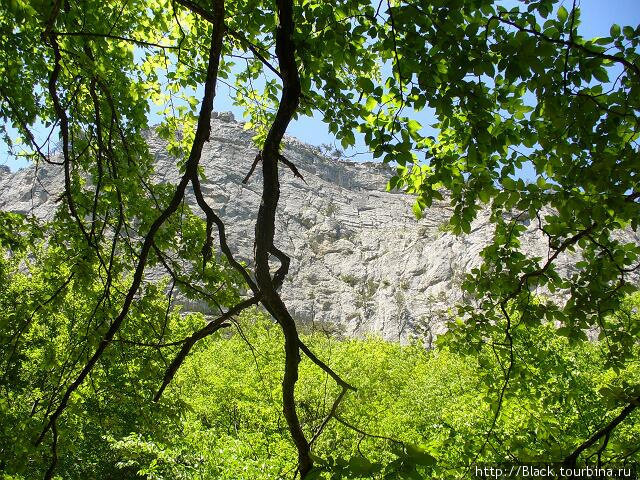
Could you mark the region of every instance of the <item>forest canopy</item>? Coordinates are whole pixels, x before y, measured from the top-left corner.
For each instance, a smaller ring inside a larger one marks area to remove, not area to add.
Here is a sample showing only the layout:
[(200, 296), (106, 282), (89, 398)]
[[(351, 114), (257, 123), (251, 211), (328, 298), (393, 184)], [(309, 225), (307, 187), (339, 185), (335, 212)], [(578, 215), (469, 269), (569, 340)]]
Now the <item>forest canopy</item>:
[[(135, 0), (120, 1), (10, 0), (0, 8), (0, 129), (12, 151), (38, 165), (51, 164), (63, 171), (64, 187), (54, 219), (0, 211), (0, 361), (2, 365), (0, 471), (8, 478), (226, 478), (243, 478), (238, 466), (257, 469), (248, 478), (434, 477), (467, 476), (473, 465), (491, 461), (625, 464), (638, 460), (640, 384), (638, 373), (638, 279), (640, 248), (637, 240), (640, 200), (638, 149), (640, 92), (639, 27), (612, 25), (607, 38), (582, 37), (579, 5), (546, 0), (505, 3), (486, 0), (379, 1)], [(280, 195), (279, 170), (301, 177), (296, 165), (283, 155), (283, 138), (291, 122), (303, 116), (320, 117), (345, 148), (361, 138), (374, 157), (397, 168), (387, 187), (415, 195), (414, 214), (425, 215), (434, 200), (448, 199), (452, 208), (448, 229), (464, 236), (481, 209), (489, 209), (494, 233), (479, 266), (461, 284), (471, 301), (451, 308), (451, 324), (434, 352), (367, 340), (330, 340), (303, 333), (278, 293), (291, 265), (275, 231)], [(217, 88), (222, 81), (230, 85), (259, 151), (243, 181), (260, 185), (261, 204), (255, 215), (254, 259), (247, 265), (234, 257), (223, 222), (202, 191), (207, 179), (199, 161), (209, 139)], [(154, 161), (144, 135), (154, 126), (181, 171), (176, 184), (154, 182)], [(524, 220), (533, 223), (549, 244), (546, 257), (527, 256), (520, 247)], [(172, 300), (174, 293), (206, 303), (213, 315), (185, 315)], [(145, 273), (154, 266), (165, 271), (165, 284), (145, 283)], [(569, 253), (578, 259), (570, 272), (557, 269), (557, 259)], [(425, 110), (434, 113), (434, 126), (419, 123)], [(524, 167), (532, 171), (530, 182), (518, 177)]]

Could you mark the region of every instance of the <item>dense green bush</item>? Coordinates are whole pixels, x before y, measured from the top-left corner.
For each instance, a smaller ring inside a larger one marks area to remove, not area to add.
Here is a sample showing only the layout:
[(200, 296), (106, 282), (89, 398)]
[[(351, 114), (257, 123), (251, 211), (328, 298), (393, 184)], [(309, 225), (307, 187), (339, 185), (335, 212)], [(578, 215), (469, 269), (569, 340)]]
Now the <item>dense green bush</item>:
[[(103, 287), (89, 288), (66, 268), (67, 252), (42, 242), (39, 233), (22, 224), (24, 244), (10, 244), (0, 257), (0, 329), (2, 380), (0, 387), (0, 471), (5, 479), (41, 479), (56, 457), (56, 478), (70, 479), (259, 479), (292, 478), (296, 469), (296, 454), (282, 412), (280, 386), (284, 360), (281, 329), (258, 310), (246, 312), (227, 328), (197, 343), (158, 404), (151, 401), (180, 343), (207, 321), (203, 314), (186, 314), (168, 307), (166, 284), (148, 285), (138, 296), (126, 323), (89, 377), (71, 398), (65, 415), (57, 422), (55, 450), (51, 434), (39, 448), (33, 442), (65, 385), (72, 379), (102, 335), (118, 305), (104, 304), (99, 313), (90, 311)], [(347, 393), (333, 415), (326, 421), (340, 390), (324, 372), (306, 358), (301, 362), (297, 398), (302, 425), (310, 439), (316, 466), (310, 478), (468, 478), (473, 464), (499, 462), (559, 462), (639, 395), (640, 371), (635, 330), (640, 322), (640, 295), (629, 297), (603, 324), (605, 331), (621, 333), (587, 341), (577, 339), (551, 324), (529, 324), (513, 313), (512, 346), (506, 345), (501, 331), (488, 328), (481, 339), (458, 321), (450, 324), (449, 332), (439, 338), (435, 349), (427, 351), (419, 341), (405, 346), (375, 338), (337, 339), (318, 332), (308, 332), (303, 339), (316, 354), (359, 390)], [(606, 438), (595, 443), (580, 459), (622, 465), (639, 460), (640, 416), (636, 410)], [(510, 367), (509, 383), (503, 382)]]
[[(376, 338), (334, 340), (320, 333), (309, 333), (304, 339), (317, 354), (359, 389), (347, 395), (312, 447), (318, 467), (311, 475), (316, 478), (332, 474), (334, 478), (461, 478), (474, 462), (520, 461), (560, 461), (625, 403), (629, 386), (640, 383), (640, 369), (635, 361), (617, 372), (606, 366), (608, 351), (603, 341), (570, 343), (551, 326), (515, 329), (514, 342), (519, 372), (507, 389), (501, 413), (490, 437), (496, 401), (503, 380), (497, 352), (490, 338), (474, 353), (461, 354), (451, 350), (457, 341), (455, 328), (430, 352), (417, 343), (403, 346)], [(261, 313), (256, 310), (244, 315), (231, 328), (199, 342), (158, 404), (150, 401), (162, 378), (164, 362), (172, 357), (172, 349), (146, 348), (119, 342), (73, 398), (63, 422), (58, 427), (58, 476), (67, 479), (141, 478), (148, 479), (269, 479), (293, 476), (295, 455), (282, 414), (280, 387), (283, 359), (281, 331)], [(23, 333), (15, 354), (3, 348), (4, 380), (0, 399), (2, 462), (5, 478), (40, 478), (52, 459), (50, 449), (31, 446), (43, 419), (37, 405), (57, 390), (59, 373), (77, 334), (73, 319), (87, 307), (80, 296), (69, 293), (55, 301), (55, 312), (43, 305)], [(9, 260), (3, 260), (3, 282), (10, 287), (1, 294), (3, 342), (9, 344), (15, 319), (35, 308), (26, 298), (35, 302), (48, 291), (53, 280), (44, 278), (41, 272), (9, 272)], [(319, 429), (339, 392), (332, 381), (310, 361), (303, 359), (298, 394), (302, 423), (310, 438)], [(623, 459), (640, 440), (640, 418), (636, 413), (613, 433), (603, 459)], [(149, 287), (144, 294), (145, 309), (132, 318), (130, 329), (165, 313), (166, 301), (161, 288)], [(177, 310), (170, 315), (168, 338), (181, 338), (205, 320), (201, 315), (181, 316)], [(145, 334), (137, 330), (122, 335)]]

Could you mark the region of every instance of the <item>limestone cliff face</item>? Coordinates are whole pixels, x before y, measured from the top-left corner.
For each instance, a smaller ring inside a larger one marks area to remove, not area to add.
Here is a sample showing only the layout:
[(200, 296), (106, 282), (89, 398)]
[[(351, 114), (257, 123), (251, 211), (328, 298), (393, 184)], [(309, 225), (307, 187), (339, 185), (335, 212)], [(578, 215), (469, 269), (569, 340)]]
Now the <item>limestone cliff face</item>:
[[(281, 197), (278, 210), (276, 240), (277, 246), (291, 257), (290, 273), (280, 292), (292, 314), (299, 322), (334, 328), (348, 335), (379, 334), (390, 340), (406, 339), (411, 333), (424, 330), (436, 334), (443, 329), (441, 312), (462, 298), (459, 286), (464, 273), (480, 263), (478, 255), (492, 235), (487, 213), (480, 214), (468, 235), (457, 237), (441, 228), (452, 213), (445, 203), (434, 204), (418, 222), (410, 211), (414, 199), (406, 194), (385, 192), (385, 186), (392, 173), (387, 166), (369, 163), (352, 163), (322, 155), (319, 150), (288, 137), (284, 155), (298, 167), (306, 182), (294, 177), (288, 169), (281, 168)], [(227, 225), (232, 251), (249, 264), (252, 260), (254, 224), (260, 200), (261, 174), (259, 165), (247, 185), (241, 183), (257, 153), (250, 140), (252, 135), (228, 114), (218, 114), (212, 121), (211, 141), (205, 146), (201, 162), (208, 180), (203, 186), (205, 195)], [(52, 218), (64, 180), (57, 167), (48, 165), (37, 169), (23, 169), (13, 174), (0, 169), (0, 209), (33, 213), (42, 218)], [(151, 134), (149, 143), (157, 158), (157, 181), (176, 182), (179, 175), (174, 161), (167, 155), (162, 141)], [(546, 258), (548, 247), (532, 225), (525, 235), (525, 251)], [(571, 269), (572, 258), (565, 256), (559, 259), (562, 269)], [(630, 233), (632, 241), (640, 241), (638, 234)]]

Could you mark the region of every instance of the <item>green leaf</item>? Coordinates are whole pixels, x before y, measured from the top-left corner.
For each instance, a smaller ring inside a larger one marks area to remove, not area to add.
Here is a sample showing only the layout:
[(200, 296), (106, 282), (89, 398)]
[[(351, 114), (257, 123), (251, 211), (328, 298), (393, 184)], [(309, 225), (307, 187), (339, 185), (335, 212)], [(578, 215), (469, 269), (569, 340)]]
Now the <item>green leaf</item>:
[(375, 87), (373, 81), (369, 78), (364, 77), (360, 77), (357, 79), (357, 83), (363, 93), (367, 94), (371, 94), (374, 90)]
[(324, 471), (322, 468), (314, 467), (305, 475), (304, 480), (318, 480), (322, 478), (322, 475)]
[(436, 466), (437, 460), (422, 448), (416, 445), (412, 444), (406, 444), (407, 455), (411, 462), (418, 465), (431, 466)]
[(515, 190), (516, 188), (516, 182), (512, 179), (510, 177), (506, 177), (501, 180), (501, 182), (503, 186), (506, 190)]
[(610, 28), (610, 36), (615, 38), (616, 37), (620, 36), (621, 31), (621, 27), (617, 24), (613, 24)]
[(609, 78), (606, 70), (602, 67), (595, 70), (594, 69), (593, 75), (596, 79), (600, 81), (605, 83), (609, 81)]
[(407, 122), (407, 128), (412, 138), (416, 138), (418, 136), (418, 132), (421, 130), (422, 126), (418, 121), (412, 119)]
[(349, 459), (348, 466), (349, 470), (358, 476), (368, 476), (373, 474), (381, 470), (382, 466), (379, 464), (370, 462), (369, 460), (363, 457), (359, 456), (355, 456)]
[(557, 15), (558, 19), (563, 22), (568, 18), (568, 13), (567, 9), (563, 6), (560, 6), (558, 10)]
[(423, 214), (422, 211), (422, 209), (419, 203), (417, 201), (413, 203), (412, 210), (416, 219), (421, 219)]
[(504, 204), (508, 199), (510, 195), (509, 192), (508, 192), (503, 191), (498, 193), (494, 199), (494, 203), (496, 206), (500, 206)]
[(372, 112), (378, 104), (377, 100), (374, 98), (370, 96), (367, 99), (365, 106), (366, 110)]

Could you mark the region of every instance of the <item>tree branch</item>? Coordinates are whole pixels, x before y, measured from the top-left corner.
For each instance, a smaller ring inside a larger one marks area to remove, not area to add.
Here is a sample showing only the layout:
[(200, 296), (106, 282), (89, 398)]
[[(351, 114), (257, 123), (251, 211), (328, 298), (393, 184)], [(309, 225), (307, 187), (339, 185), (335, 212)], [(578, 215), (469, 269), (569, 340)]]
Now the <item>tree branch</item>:
[(537, 30), (524, 27), (513, 21), (494, 15), (488, 20), (496, 19), (501, 22), (505, 23), (514, 27), (521, 31), (529, 33), (541, 38), (547, 42), (565, 46), (570, 48), (574, 48), (582, 51), (594, 57), (605, 59), (621, 64), (628, 70), (632, 71), (640, 79), (640, 68), (635, 64), (624, 58), (596, 51), (574, 41), (570, 38), (568, 41), (552, 38)]
[(306, 182), (304, 178), (295, 165), (285, 157), (283, 155), (279, 155), (279, 160), (287, 166), (293, 173), (295, 177), (300, 178), (306, 185)]
[[(281, 79), (283, 79), (282, 74), (260, 53), (255, 45), (239, 32), (227, 27), (227, 32), (232, 36), (236, 38), (247, 46), (247, 47), (254, 55), (257, 58), (268, 68)], [(211, 13), (201, 6), (190, 0), (176, 0), (176, 2), (208, 21), (212, 23), (215, 21)]]
[(257, 165), (261, 160), (261, 153), (259, 152), (256, 156), (251, 166), (249, 171), (245, 177), (242, 181), (243, 184), (247, 184)]
[(314, 354), (302, 341), (303, 340), (299, 340), (299, 344), (300, 348), (310, 360), (311, 360), (323, 370), (339, 385), (344, 389), (348, 390), (357, 391), (356, 388), (345, 381), (335, 372), (327, 365)]
[(572, 467), (576, 466), (577, 459), (582, 452), (595, 444), (598, 440), (604, 436), (607, 436), (640, 405), (640, 396), (635, 398), (610, 422), (606, 426), (602, 428), (574, 450), (573, 452), (564, 459), (563, 464)]
[(336, 398), (333, 403), (331, 409), (329, 413), (325, 418), (322, 423), (309, 442), (309, 445), (313, 445), (324, 429), (332, 417), (335, 417), (337, 409), (348, 389), (345, 387), (343, 387), (340, 393)]
[(295, 55), (293, 8), (293, 0), (277, 0), (278, 22), (276, 33), (276, 49), (283, 86), (281, 99), (273, 122), (266, 137), (262, 152), (263, 193), (256, 224), (255, 249), (255, 264), (257, 284), (263, 295), (261, 302), (280, 325), (285, 339), (285, 365), (282, 386), (283, 412), (298, 453), (298, 470), (302, 478), (312, 469), (313, 463), (310, 457), (310, 446), (301, 427), (296, 409), (295, 396), (295, 387), (298, 377), (298, 368), (300, 360), (298, 331), (294, 321), (277, 291), (269, 268), (269, 255), (279, 251), (274, 249), (275, 218), (280, 192), (278, 173), (278, 164), (280, 147), (283, 136), (298, 107), (301, 95), (301, 87)]
[(50, 35), (61, 36), (90, 37), (111, 39), (128, 42), (143, 46), (154, 47), (164, 49), (178, 49), (178, 46), (166, 45), (158, 44), (141, 40), (110, 34), (91, 32), (64, 32), (52, 31)]
[(52, 453), (52, 458), (49, 466), (44, 476), (44, 480), (52, 480), (56, 468), (58, 463), (58, 454), (57, 450), (58, 434), (57, 428), (54, 422), (51, 427), (52, 433), (52, 443), (51, 447)]
[(154, 398), (154, 402), (158, 402), (164, 391), (175, 375), (175, 374), (186, 358), (190, 351), (197, 341), (216, 332), (219, 329), (230, 326), (230, 324), (224, 322), (245, 309), (251, 306), (256, 305), (259, 301), (259, 296), (255, 296), (243, 301), (237, 304), (215, 320), (210, 322), (204, 327), (194, 333), (189, 337), (183, 341), (183, 345), (181, 349), (166, 371), (163, 381)]
[(398, 445), (404, 446), (404, 442), (393, 438), (369, 433), (351, 424), (336, 414), (332, 415), (338, 422), (342, 424), (346, 427), (362, 435), (367, 437), (379, 439), (389, 441)]
[(211, 249), (212, 239), (212, 223), (217, 226), (220, 247), (229, 262), (241, 275), (254, 294), (257, 295), (259, 290), (256, 284), (247, 271), (234, 257), (228, 245), (226, 237), (226, 232), (224, 224), (214, 211), (208, 204), (203, 196), (197, 172), (194, 172), (191, 176), (191, 181), (194, 191), (197, 203), (205, 214), (207, 223), (207, 237), (203, 251), (206, 257), (206, 250)]
[[(216, 9), (217, 27), (213, 29), (209, 54), (208, 65), (203, 98), (194, 139), (189, 157), (186, 162), (185, 173), (177, 186), (169, 204), (153, 223), (144, 239), (131, 285), (128, 291), (119, 315), (115, 319), (99, 344), (96, 350), (75, 379), (66, 390), (56, 410), (52, 413), (35, 442), (36, 446), (40, 444), (48, 431), (65, 409), (71, 395), (84, 381), (111, 342), (115, 334), (126, 317), (142, 280), (149, 253), (152, 247), (154, 238), (159, 229), (178, 208), (184, 197), (185, 191), (190, 178), (196, 173), (204, 144), (209, 139), (210, 131), (210, 122), (218, 70), (222, 50), (224, 11), (223, 0), (215, 0)], [(51, 89), (51, 94), (55, 96), (55, 89)], [(53, 35), (51, 41), (56, 42)], [(51, 82), (55, 87), (55, 82)]]

